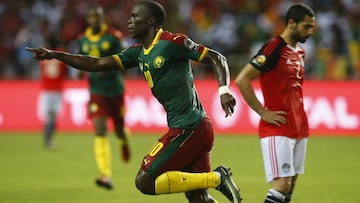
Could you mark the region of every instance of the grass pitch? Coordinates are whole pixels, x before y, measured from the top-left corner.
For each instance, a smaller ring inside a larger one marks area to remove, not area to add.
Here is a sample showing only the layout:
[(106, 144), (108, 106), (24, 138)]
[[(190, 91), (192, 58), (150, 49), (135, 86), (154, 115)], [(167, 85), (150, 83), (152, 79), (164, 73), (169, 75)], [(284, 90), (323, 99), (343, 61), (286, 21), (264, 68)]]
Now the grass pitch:
[[(130, 163), (125, 164), (120, 160), (116, 139), (111, 135), (112, 147), (114, 190), (106, 191), (95, 186), (94, 179), (98, 174), (95, 165), (93, 155), (93, 138), (91, 133), (58, 133), (56, 139), (59, 146), (56, 150), (52, 151), (45, 150), (42, 145), (42, 138), (40, 133), (8, 133), (0, 132), (0, 203), (110, 203), (169, 203), (183, 203), (187, 202), (183, 194), (152, 196), (144, 195), (137, 191), (134, 185), (134, 178), (138, 170), (142, 158), (154, 143), (157, 137), (153, 135), (142, 135), (138, 134), (131, 137), (132, 157)], [(292, 203), (345, 203), (360, 203), (360, 137), (309, 137), (305, 174), (300, 176)], [(212, 155), (212, 168), (222, 164), (230, 166), (233, 172), (233, 176), (240, 188), (245, 203), (257, 203), (262, 202), (269, 186), (265, 181), (260, 148), (259, 139), (255, 136), (216, 136), (215, 143)], [(211, 189), (209, 193), (222, 203), (229, 202), (218, 191)]]

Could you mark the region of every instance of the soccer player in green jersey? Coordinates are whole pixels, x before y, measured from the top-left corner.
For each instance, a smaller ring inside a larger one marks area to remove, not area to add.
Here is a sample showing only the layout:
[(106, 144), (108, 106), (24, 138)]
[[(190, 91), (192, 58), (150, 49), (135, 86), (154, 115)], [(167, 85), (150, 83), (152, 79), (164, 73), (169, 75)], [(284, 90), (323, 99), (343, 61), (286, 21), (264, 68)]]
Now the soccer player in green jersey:
[(129, 34), (134, 38), (138, 39), (140, 43), (124, 50), (117, 54), (106, 57), (94, 57), (54, 51), (43, 48), (26, 48), (33, 53), (35, 59), (40, 60), (55, 58), (64, 62), (77, 69), (93, 72), (102, 72), (123, 70), (134, 67), (139, 67), (153, 94), (163, 106), (167, 114), (167, 119), (169, 130), (161, 137), (157, 141), (152, 149), (145, 155), (135, 181), (136, 187), (144, 194), (155, 195), (184, 192), (190, 203), (212, 203), (217, 202), (208, 193), (208, 188), (215, 188), (225, 195), (231, 202), (238, 203), (242, 201), (239, 190), (232, 178), (229, 168), (221, 165), (211, 172), (210, 165), (210, 153), (213, 145), (214, 137), (213, 127), (200, 102), (195, 88), (190, 64), (190, 60), (211, 64), (214, 69), (219, 88), (219, 95), (222, 107), (226, 116), (231, 116), (234, 110), (235, 100), (229, 91), (230, 76), (227, 62), (225, 57), (216, 51), (194, 42), (185, 35), (181, 34), (174, 34), (164, 30), (162, 26), (165, 20), (165, 13), (163, 8), (159, 3), (152, 1), (137, 2), (133, 8), (128, 23)]
[[(114, 130), (119, 140), (119, 147), (122, 157), (125, 162), (129, 161), (130, 155), (128, 140), (124, 126), (124, 83), (121, 70), (114, 72), (90, 72), (88, 77), (90, 93), (90, 97), (88, 109), (89, 115), (95, 129), (94, 152), (96, 163), (100, 172), (100, 176), (95, 181), (98, 186), (108, 189), (113, 189), (112, 177), (110, 145), (107, 134), (107, 122), (108, 118), (112, 119)], [(86, 20), (88, 27), (85, 32), (78, 41), (80, 53), (96, 57), (110, 56), (120, 52), (124, 47), (125, 41), (122, 33), (118, 30), (109, 27), (104, 21), (104, 10), (100, 7), (94, 7), (89, 9), (86, 16)]]

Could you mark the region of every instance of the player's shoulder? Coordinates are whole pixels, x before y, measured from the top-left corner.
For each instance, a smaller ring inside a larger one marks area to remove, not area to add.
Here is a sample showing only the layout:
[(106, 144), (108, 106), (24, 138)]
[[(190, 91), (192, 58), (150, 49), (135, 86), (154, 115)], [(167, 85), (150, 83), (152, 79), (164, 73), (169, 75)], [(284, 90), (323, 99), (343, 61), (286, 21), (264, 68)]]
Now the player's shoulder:
[(137, 44), (134, 44), (122, 50), (122, 52), (132, 51), (136, 51), (137, 50), (138, 51), (142, 49), (143, 45), (139, 43), (135, 43)]
[(124, 37), (123, 33), (119, 30), (115, 28), (111, 27), (108, 28), (108, 33), (110, 34), (119, 40), (123, 40), (124, 38)]
[(184, 41), (188, 38), (185, 34), (179, 33), (174, 33), (167, 31), (163, 31), (160, 36), (160, 40), (163, 40), (168, 41), (175, 44), (184, 45)]
[(282, 47), (286, 46), (286, 42), (279, 36), (269, 39), (263, 46), (262, 49), (263, 54), (268, 55), (269, 55), (275, 51), (273, 50), (277, 50)]
[(274, 37), (268, 40), (265, 44), (265, 46), (280, 46), (286, 44), (286, 42), (279, 36), (275, 37)]

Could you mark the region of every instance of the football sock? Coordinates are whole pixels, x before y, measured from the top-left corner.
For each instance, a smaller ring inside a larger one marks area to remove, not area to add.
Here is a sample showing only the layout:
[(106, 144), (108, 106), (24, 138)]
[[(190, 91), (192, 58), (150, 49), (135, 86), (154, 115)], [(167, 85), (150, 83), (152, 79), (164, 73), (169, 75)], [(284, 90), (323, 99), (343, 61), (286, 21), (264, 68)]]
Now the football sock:
[(55, 122), (53, 121), (50, 121), (46, 122), (46, 123), (44, 127), (44, 135), (45, 143), (46, 145), (50, 144), (51, 140), (52, 140), (52, 136), (55, 128)]
[(287, 203), (290, 203), (291, 199), (293, 194), (291, 193), (289, 193), (285, 195), (285, 201), (283, 202)]
[(216, 172), (200, 173), (191, 173), (176, 171), (170, 171), (162, 174), (156, 178), (155, 183), (155, 194), (164, 194), (184, 192), (190, 191), (198, 189), (213, 188), (217, 187), (220, 184), (221, 180), (220, 176)]
[(110, 144), (108, 138), (105, 136), (95, 136), (94, 147), (95, 158), (97, 166), (102, 177), (103, 176), (110, 177), (112, 172), (111, 171), (111, 157)]
[(282, 193), (274, 189), (269, 189), (269, 191), (268, 192), (265, 200), (264, 203), (284, 203), (285, 197), (286, 196)]

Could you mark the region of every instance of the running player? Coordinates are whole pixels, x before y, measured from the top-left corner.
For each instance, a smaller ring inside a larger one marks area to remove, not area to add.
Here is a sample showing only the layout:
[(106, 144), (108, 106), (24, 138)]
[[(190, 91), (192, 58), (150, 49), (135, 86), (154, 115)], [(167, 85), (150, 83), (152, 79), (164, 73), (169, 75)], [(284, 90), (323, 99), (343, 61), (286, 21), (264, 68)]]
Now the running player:
[(213, 127), (203, 108), (196, 91), (191, 70), (190, 60), (211, 64), (214, 70), (219, 87), (219, 98), (226, 116), (232, 116), (235, 104), (235, 100), (229, 91), (230, 76), (227, 62), (225, 57), (216, 51), (194, 42), (182, 34), (174, 34), (164, 30), (162, 26), (165, 20), (165, 11), (159, 3), (152, 1), (143, 1), (138, 3), (133, 7), (128, 23), (128, 28), (131, 36), (139, 40), (140, 44), (128, 48), (113, 56), (100, 58), (53, 51), (43, 48), (29, 49), (37, 60), (56, 58), (78, 69), (88, 71), (107, 71), (122, 70), (138, 66), (145, 78), (153, 94), (163, 106), (167, 114), (168, 132), (158, 139), (154, 146), (144, 158), (135, 181), (136, 187), (144, 194), (155, 195), (184, 192), (190, 203), (211, 203), (216, 202), (208, 193), (208, 188), (216, 188), (221, 192), (232, 202), (241, 202), (239, 190), (232, 178), (229, 168), (222, 165), (210, 172), (210, 153), (213, 145), (214, 137)]
[[(289, 8), (286, 15), (285, 22), (285, 28), (282, 34), (268, 41), (242, 70), (235, 80), (245, 100), (252, 109), (259, 114), (261, 118), (259, 128), (259, 132), (267, 181), (272, 183), (272, 187), (268, 192), (264, 203), (277, 203), (290, 202), (298, 174), (303, 174), (307, 141), (309, 135), (309, 131), (307, 119), (304, 109), (302, 87), (304, 76), (304, 50), (299, 46), (298, 42), (303, 43), (314, 33), (315, 23), (314, 11), (305, 4), (295, 4)], [(265, 102), (264, 107), (256, 97), (251, 82), (260, 75), (260, 83)]]
[[(119, 70), (115, 72), (89, 73), (89, 79), (90, 99), (88, 109), (91, 120), (95, 129), (94, 151), (96, 163), (100, 172), (100, 176), (95, 181), (98, 186), (108, 189), (113, 189), (113, 184), (111, 178), (112, 174), (111, 163), (111, 153), (110, 145), (107, 134), (108, 130), (107, 124), (108, 118), (112, 119), (115, 132), (119, 140), (119, 147), (122, 158), (125, 162), (129, 161), (130, 153), (128, 140), (124, 126), (124, 83), (122, 74)], [(108, 27), (104, 20), (104, 10), (100, 7), (94, 7), (88, 10), (86, 19), (88, 26), (84, 34), (78, 41), (80, 53), (85, 55), (89, 55), (95, 57), (100, 57), (109, 56), (119, 52), (124, 47), (125, 41), (120, 31)]]

